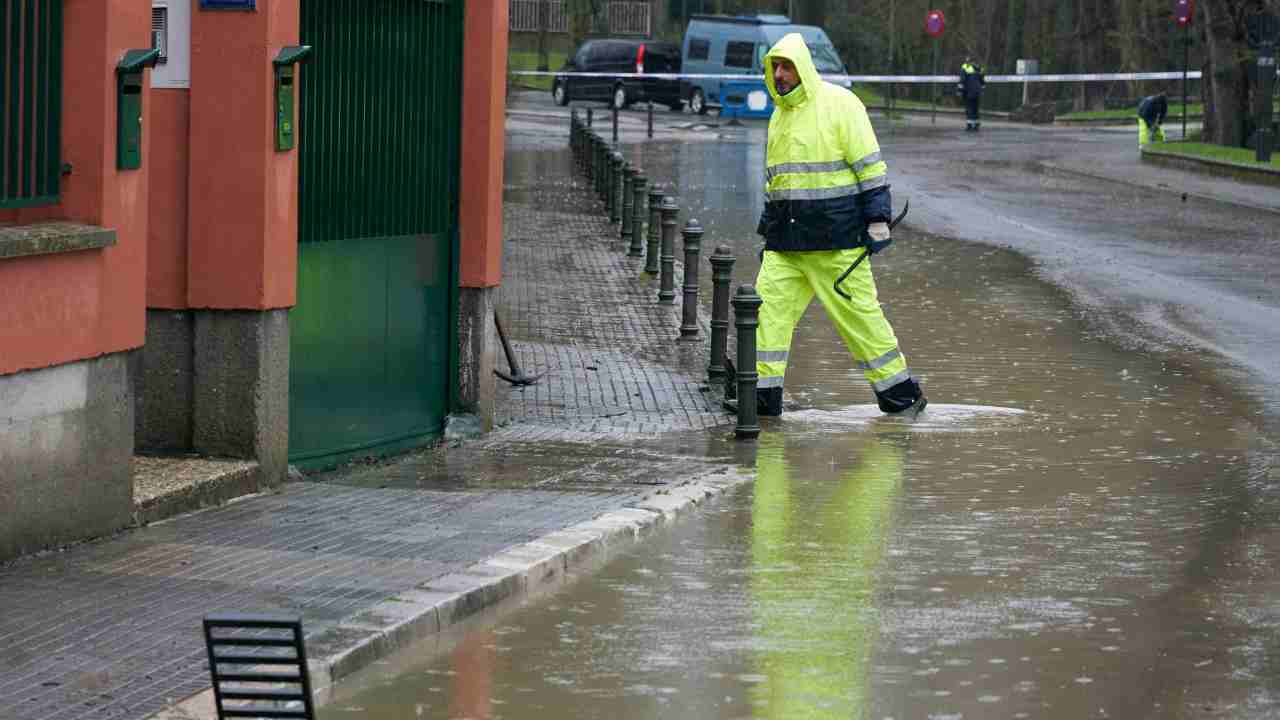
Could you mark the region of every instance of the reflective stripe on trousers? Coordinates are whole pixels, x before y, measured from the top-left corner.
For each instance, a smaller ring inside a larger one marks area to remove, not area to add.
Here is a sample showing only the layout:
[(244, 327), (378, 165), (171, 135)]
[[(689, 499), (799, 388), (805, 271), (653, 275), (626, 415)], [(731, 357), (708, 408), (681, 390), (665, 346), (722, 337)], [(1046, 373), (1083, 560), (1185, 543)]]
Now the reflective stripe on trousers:
[(840, 285), (853, 299), (847, 301), (834, 292), (833, 283), (862, 253), (860, 248), (842, 250), (784, 253), (766, 251), (755, 286), (762, 300), (757, 337), (759, 388), (782, 387), (794, 328), (816, 294), (853, 357), (855, 367), (861, 370), (876, 391), (882, 391), (910, 377), (906, 359), (899, 349), (896, 337), (879, 304), (869, 259), (861, 263)]

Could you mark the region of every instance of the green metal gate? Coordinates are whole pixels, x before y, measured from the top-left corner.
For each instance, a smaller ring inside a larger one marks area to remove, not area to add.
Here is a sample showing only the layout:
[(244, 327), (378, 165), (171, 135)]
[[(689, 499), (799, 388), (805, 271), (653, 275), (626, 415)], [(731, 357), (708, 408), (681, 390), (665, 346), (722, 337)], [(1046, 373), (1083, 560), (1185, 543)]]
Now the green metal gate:
[(290, 460), (308, 467), (332, 465), (354, 455), (379, 454), (419, 444), (441, 432), (453, 385), (457, 206), (461, 102), (463, 0), (301, 0), (301, 40), (315, 49), (300, 71), (300, 182), (298, 303), (291, 313)]

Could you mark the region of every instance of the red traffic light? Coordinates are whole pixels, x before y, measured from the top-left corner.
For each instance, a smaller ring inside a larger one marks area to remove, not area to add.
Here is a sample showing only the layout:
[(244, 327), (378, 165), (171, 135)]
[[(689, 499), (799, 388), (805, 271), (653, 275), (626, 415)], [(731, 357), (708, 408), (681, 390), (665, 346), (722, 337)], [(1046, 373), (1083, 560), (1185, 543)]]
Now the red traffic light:
[(926, 15), (925, 28), (925, 32), (932, 37), (936, 38), (942, 35), (945, 29), (945, 17), (941, 10), (932, 10)]
[(1186, 26), (1191, 24), (1194, 13), (1194, 0), (1175, 0), (1174, 7), (1174, 15), (1178, 26)]

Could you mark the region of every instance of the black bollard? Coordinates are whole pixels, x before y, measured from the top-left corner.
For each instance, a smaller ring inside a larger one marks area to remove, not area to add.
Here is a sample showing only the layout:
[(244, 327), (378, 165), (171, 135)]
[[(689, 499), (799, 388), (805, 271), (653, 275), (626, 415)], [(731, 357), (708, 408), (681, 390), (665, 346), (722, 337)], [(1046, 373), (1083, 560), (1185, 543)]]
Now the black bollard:
[(619, 133), (619, 110), (615, 105), (612, 109), (612, 140), (615, 145), (618, 141)]
[(622, 199), (625, 161), (623, 155), (615, 149), (614, 154), (613, 181), (610, 187), (610, 214), (609, 218), (611, 223), (617, 223), (621, 221)]
[(591, 135), (592, 173), (591, 177), (593, 190), (598, 194), (600, 193), (600, 183), (603, 172), (601, 153), (601, 144), (598, 135), (593, 131)]
[(760, 430), (755, 399), (758, 381), (756, 358), (756, 330), (759, 324), (758, 313), (762, 301), (751, 285), (741, 285), (737, 290), (732, 302), (735, 312), (735, 323), (737, 330), (737, 363), (736, 376), (737, 382), (738, 414), (735, 436), (743, 441), (758, 437)]
[(608, 174), (608, 157), (606, 151), (607, 147), (602, 137), (595, 135), (595, 153), (596, 161), (595, 166), (596, 170), (595, 175), (595, 189), (601, 200), (605, 200), (604, 191), (604, 185), (605, 179)]
[(592, 127), (593, 123), (593, 108), (588, 107), (586, 111), (586, 123), (588, 128)]
[(712, 266), (713, 289), (711, 326), (710, 357), (707, 375), (712, 382), (722, 380), (726, 374), (725, 357), (729, 323), (729, 303), (730, 285), (735, 259), (728, 246), (722, 245), (717, 247), (709, 259)]
[(659, 209), (661, 217), (660, 284), (658, 299), (660, 304), (674, 304), (674, 250), (677, 216), (679, 209), (674, 199), (670, 196), (664, 196)]
[(613, 156), (606, 143), (602, 140), (603, 147), (602, 156), (603, 161), (600, 182), (600, 193), (601, 199), (604, 203), (605, 215), (609, 216), (610, 198), (610, 194), (609, 189), (611, 185), (613, 176)]
[(571, 110), (571, 113), (569, 117), (569, 147), (576, 161), (576, 118), (575, 111)]
[(682, 309), (682, 322), (680, 330), (680, 339), (697, 339), (699, 332), (698, 322), (699, 266), (701, 241), (704, 231), (696, 219), (690, 219), (682, 231), (684, 251), (684, 275)]
[(632, 230), (630, 238), (631, 242), (628, 251), (628, 255), (634, 257), (642, 256), (644, 252), (644, 239), (643, 235), (645, 200), (647, 179), (638, 169), (633, 182), (634, 199), (632, 205), (633, 209)]
[(632, 234), (634, 183), (637, 170), (627, 161), (624, 165), (623, 176), (622, 197), (619, 204), (621, 209), (620, 238), (624, 243), (629, 244)]
[(644, 272), (656, 275), (659, 271), (659, 251), (661, 224), (660, 219), (660, 206), (664, 195), (660, 183), (654, 182), (648, 193), (649, 213), (646, 259)]
[(623, 158), (620, 153), (610, 149), (606, 183), (606, 206), (608, 219), (612, 223), (618, 221), (618, 209), (616, 203), (618, 194), (617, 189), (621, 182), (621, 178)]
[(653, 137), (653, 122), (654, 118), (653, 113), (653, 105), (652, 101), (648, 101), (647, 124), (647, 137), (651, 140)]

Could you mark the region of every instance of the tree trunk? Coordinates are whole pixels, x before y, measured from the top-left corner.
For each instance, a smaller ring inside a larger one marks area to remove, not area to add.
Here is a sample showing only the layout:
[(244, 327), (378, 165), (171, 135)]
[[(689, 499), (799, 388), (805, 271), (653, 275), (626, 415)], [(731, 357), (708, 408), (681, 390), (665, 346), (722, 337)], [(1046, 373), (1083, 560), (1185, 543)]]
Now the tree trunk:
[(1198, 6), (1205, 34), (1207, 59), (1202, 85), (1205, 104), (1205, 112), (1202, 140), (1210, 143), (1231, 146), (1244, 146), (1246, 139), (1250, 86), (1245, 57), (1247, 45), (1240, 22), (1240, 4), (1231, 0), (1205, 0)]
[(537, 41), (538, 61), (538, 71), (545, 72), (549, 70), (548, 46), (548, 37), (550, 17), (550, 4), (552, 0), (538, 0), (538, 37)]

